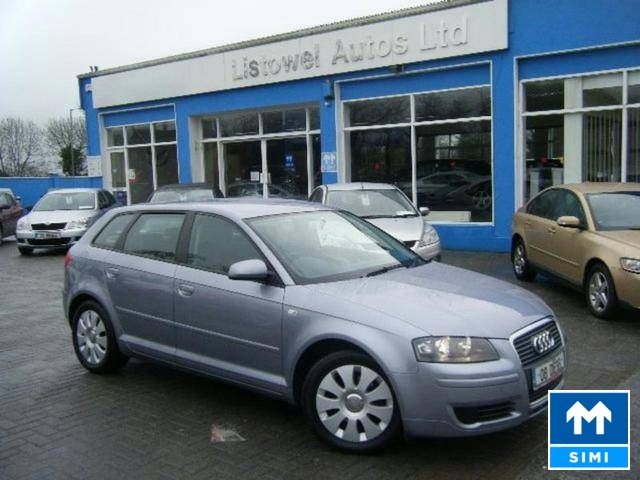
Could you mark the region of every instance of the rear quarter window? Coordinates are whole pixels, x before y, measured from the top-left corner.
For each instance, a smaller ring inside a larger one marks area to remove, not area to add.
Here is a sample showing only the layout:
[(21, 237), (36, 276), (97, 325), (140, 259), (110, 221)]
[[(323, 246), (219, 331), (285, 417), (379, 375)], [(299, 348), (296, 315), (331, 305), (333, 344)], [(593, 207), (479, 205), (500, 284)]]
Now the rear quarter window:
[(133, 214), (120, 214), (122, 215), (115, 216), (100, 232), (95, 238), (93, 242), (93, 246), (101, 248), (111, 249), (115, 249), (121, 236), (133, 218)]

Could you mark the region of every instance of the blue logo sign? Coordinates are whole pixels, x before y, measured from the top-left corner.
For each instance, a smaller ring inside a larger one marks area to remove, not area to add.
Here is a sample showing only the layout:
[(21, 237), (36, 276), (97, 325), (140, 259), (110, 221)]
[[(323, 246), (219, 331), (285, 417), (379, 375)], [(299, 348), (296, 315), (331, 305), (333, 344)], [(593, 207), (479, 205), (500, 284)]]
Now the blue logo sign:
[(336, 152), (322, 152), (321, 157), (321, 172), (325, 173), (332, 172), (337, 172), (337, 157)]
[(549, 391), (548, 423), (549, 433), (549, 470), (628, 470), (630, 466), (630, 428), (629, 391), (579, 391)]
[(285, 156), (285, 164), (284, 166), (286, 171), (290, 172), (294, 172), (295, 170), (295, 165), (294, 158), (292, 154), (288, 154), (286, 155)]

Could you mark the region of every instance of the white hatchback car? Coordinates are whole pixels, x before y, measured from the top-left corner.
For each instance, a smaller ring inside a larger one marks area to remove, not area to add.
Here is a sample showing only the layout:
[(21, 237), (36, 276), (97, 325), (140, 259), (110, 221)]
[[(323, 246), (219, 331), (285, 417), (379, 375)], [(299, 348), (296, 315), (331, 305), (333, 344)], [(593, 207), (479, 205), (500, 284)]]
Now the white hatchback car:
[(348, 211), (370, 222), (402, 242), (425, 260), (439, 260), (441, 252), (440, 240), (437, 232), (423, 217), (429, 214), (429, 209), (425, 207), (417, 209), (408, 198), (400, 189), (393, 185), (381, 183), (341, 183), (322, 185), (316, 188), (310, 196), (310, 201), (322, 203), (337, 208)]

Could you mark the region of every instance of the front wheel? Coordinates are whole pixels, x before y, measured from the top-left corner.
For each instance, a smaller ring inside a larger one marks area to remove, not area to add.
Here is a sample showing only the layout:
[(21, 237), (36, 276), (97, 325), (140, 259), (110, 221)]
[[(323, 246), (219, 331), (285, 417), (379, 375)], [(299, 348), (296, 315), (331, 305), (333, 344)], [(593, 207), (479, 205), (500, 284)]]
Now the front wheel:
[(115, 372), (127, 362), (128, 358), (121, 353), (118, 347), (113, 327), (107, 313), (100, 305), (93, 301), (85, 301), (78, 307), (73, 316), (72, 329), (74, 350), (80, 363), (90, 372), (99, 374)]
[(618, 308), (618, 300), (613, 280), (606, 266), (600, 263), (591, 267), (587, 276), (586, 289), (586, 296), (587, 304), (592, 314), (599, 318), (606, 319), (610, 319)]
[(387, 446), (397, 438), (401, 430), (400, 414), (391, 385), (381, 370), (371, 358), (361, 353), (346, 351), (342, 351), (328, 355), (315, 364), (309, 373), (303, 386), (303, 407), (317, 434), (329, 444), (340, 449), (355, 452), (368, 452), (375, 451)]

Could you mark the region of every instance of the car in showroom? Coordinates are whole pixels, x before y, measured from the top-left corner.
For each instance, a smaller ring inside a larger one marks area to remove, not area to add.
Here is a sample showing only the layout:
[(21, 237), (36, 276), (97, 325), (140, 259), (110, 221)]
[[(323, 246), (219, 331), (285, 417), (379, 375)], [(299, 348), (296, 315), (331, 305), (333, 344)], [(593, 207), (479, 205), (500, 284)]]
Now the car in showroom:
[(350, 212), (372, 223), (400, 241), (426, 260), (440, 260), (441, 246), (438, 232), (423, 218), (430, 213), (427, 207), (416, 209), (407, 196), (398, 188), (392, 184), (355, 182), (353, 183), (337, 183), (318, 186), (311, 194), (310, 201), (317, 202)]
[(51, 189), (37, 202), (29, 213), (18, 221), (16, 231), (17, 247), (21, 255), (31, 255), (35, 249), (67, 249), (80, 239), (90, 225), (108, 210), (118, 205), (112, 194), (108, 190), (88, 188)]
[(456, 437), (494, 432), (519, 425), (546, 410), (548, 390), (563, 387), (566, 362), (565, 337), (550, 308), (535, 295), (519, 287), (487, 276), (435, 262), (428, 262), (384, 231), (352, 214), (315, 203), (284, 200), (235, 199), (214, 202), (153, 205), (143, 204), (113, 210), (97, 221), (66, 255), (63, 305), (72, 333), (70, 337), (79, 362), (93, 374), (119, 370), (130, 357), (139, 357), (223, 380), (301, 406), (319, 436), (331, 445), (350, 451), (370, 451), (389, 445), (398, 435)]
[(193, 202), (210, 201), (219, 198), (224, 198), (223, 194), (217, 185), (202, 183), (184, 183), (182, 184), (173, 184), (161, 186), (152, 193), (149, 198), (147, 203), (164, 203), (187, 202)]
[(9, 189), (0, 189), (0, 245), (2, 245), (4, 238), (14, 235), (16, 230), (17, 222), (24, 212), (23, 208), (19, 204), (17, 199)]
[(539, 271), (546, 272), (567, 281), (584, 292), (587, 305), (594, 316), (601, 318), (612, 318), (620, 305), (640, 309), (640, 183), (583, 183), (556, 186), (545, 189), (517, 211), (513, 218), (511, 255), (514, 273), (518, 279), (531, 282)]

